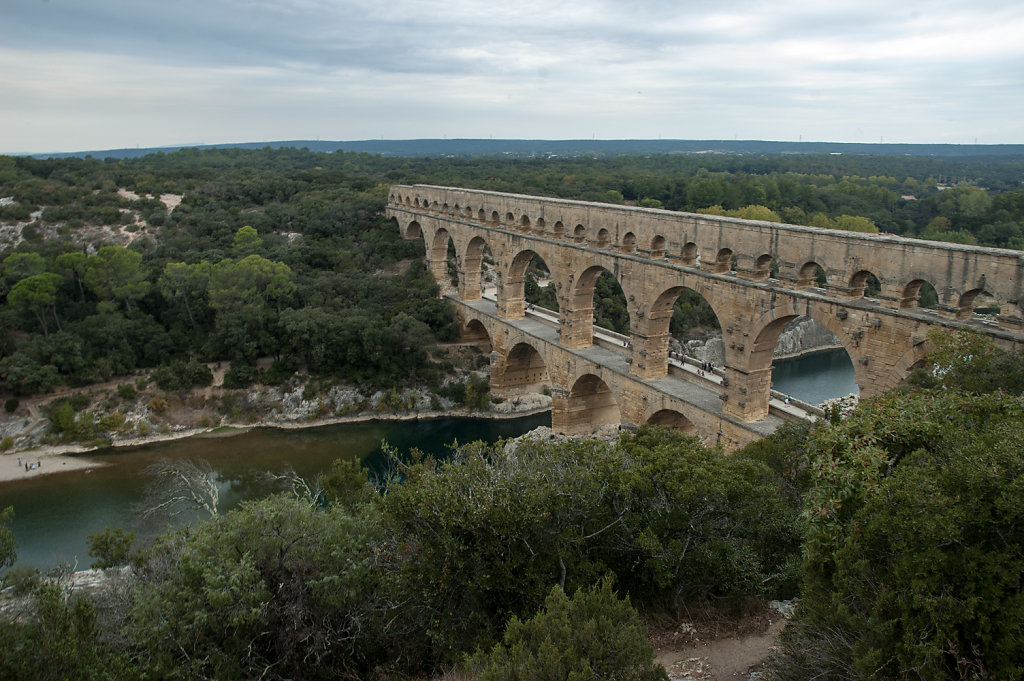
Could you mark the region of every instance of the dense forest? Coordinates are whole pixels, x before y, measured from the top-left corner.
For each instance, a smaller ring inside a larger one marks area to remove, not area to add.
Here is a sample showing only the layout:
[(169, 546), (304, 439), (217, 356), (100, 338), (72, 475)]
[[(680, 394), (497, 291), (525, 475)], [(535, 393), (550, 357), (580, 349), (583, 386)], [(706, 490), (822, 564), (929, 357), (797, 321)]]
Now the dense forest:
[[(593, 159), (389, 158), (349, 152), (315, 153), (301, 148), (185, 150), (130, 159), (0, 157), (0, 227), (3, 301), (0, 346), (0, 380), (15, 396), (48, 391), (62, 384), (77, 386), (163, 366), (168, 382), (188, 383), (187, 361), (232, 361), (229, 384), (241, 387), (256, 380), (280, 381), (298, 369), (344, 381), (388, 386), (438, 382), (437, 367), (426, 361), (431, 343), (455, 335), (451, 316), (420, 263), (422, 244), (405, 242), (381, 216), (389, 184), (421, 182), (713, 213), (1011, 248), (1024, 248), (1024, 159), (1018, 157), (950, 159), (843, 155), (684, 155)], [(600, 324), (623, 332), (629, 320), (616, 281), (608, 277), (599, 287), (595, 306)], [(718, 324), (699, 296), (679, 299), (672, 332)], [(274, 369), (259, 376), (254, 363), (261, 356), (275, 359)]]
[[(799, 598), (799, 607), (766, 674), (773, 679), (1012, 679), (1024, 668), (1024, 418), (1022, 358), (967, 332), (955, 337), (934, 336), (930, 362), (899, 390), (862, 403), (849, 417), (832, 410), (819, 424), (790, 425), (730, 456), (674, 431), (646, 427), (615, 442), (463, 444), (445, 461), (395, 453), (392, 475), (373, 481), (359, 465), (338, 461), (328, 474), (220, 515), (208, 504), (208, 520), (139, 546), (129, 530), (114, 527), (90, 537), (95, 566), (119, 577), (112, 592), (90, 597), (22, 566), (4, 571), (6, 614), (0, 618), (0, 677), (7, 679), (394, 679), (427, 677), (456, 666), (478, 679), (665, 679), (644, 637), (644, 618), (682, 618), (693, 607), (743, 612), (770, 598)], [(458, 334), (451, 313), (422, 262), (423, 243), (404, 242), (383, 215), (388, 184), (422, 182), (737, 215), (1024, 249), (1024, 158), (696, 155), (528, 160), (397, 158), (285, 149), (186, 150), (123, 160), (0, 158), (1, 380), (13, 396), (143, 374), (169, 391), (209, 383), (208, 362), (230, 361), (229, 385), (285, 381), (297, 371), (328, 382), (380, 387), (441, 386), (448, 370), (434, 346)], [(613, 326), (621, 312), (614, 280), (598, 285), (597, 311)], [(0, 569), (13, 565), (17, 550), (5, 523), (17, 509), (0, 508)], [(695, 300), (677, 306), (679, 328), (712, 324)], [(54, 407), (53, 423), (75, 423), (67, 400)], [(205, 471), (196, 467), (179, 475), (201, 488)], [(544, 296), (537, 267), (529, 294)]]

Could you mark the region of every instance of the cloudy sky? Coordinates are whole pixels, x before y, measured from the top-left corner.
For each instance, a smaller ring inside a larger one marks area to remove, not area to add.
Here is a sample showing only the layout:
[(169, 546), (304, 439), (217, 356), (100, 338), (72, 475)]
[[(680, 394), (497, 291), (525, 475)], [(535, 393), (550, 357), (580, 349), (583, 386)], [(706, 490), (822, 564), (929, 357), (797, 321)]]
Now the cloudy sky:
[(1019, 0), (778, 0), (774, 2), (723, 0), (175, 0), (0, 0), (0, 153), (47, 152), (296, 139), (337, 140), (435, 138), (648, 139), (659, 138), (941, 143), (1024, 143), (1024, 3)]

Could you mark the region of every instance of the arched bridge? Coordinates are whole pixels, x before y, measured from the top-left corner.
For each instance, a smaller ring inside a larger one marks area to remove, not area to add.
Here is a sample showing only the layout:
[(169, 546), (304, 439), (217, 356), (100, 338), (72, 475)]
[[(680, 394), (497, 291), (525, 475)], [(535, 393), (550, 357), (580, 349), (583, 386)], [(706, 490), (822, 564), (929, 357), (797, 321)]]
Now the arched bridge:
[[(773, 430), (778, 420), (769, 413), (772, 356), (779, 334), (790, 321), (806, 315), (825, 325), (849, 352), (862, 397), (876, 394), (899, 384), (927, 351), (926, 333), (933, 328), (955, 329), (965, 325), (985, 332), (1006, 348), (1024, 345), (1024, 252), (1010, 251), (679, 212), (426, 185), (392, 186), (386, 211), (407, 239), (424, 238), (427, 264), (439, 282), (445, 280), (450, 242), (458, 268), (458, 312), (465, 334), (488, 337), (498, 358), (492, 365), (492, 388), (499, 396), (544, 383), (553, 387), (553, 427), (564, 432), (582, 432), (593, 425), (621, 420), (635, 424), (663, 420), (696, 428), (705, 439), (741, 444)], [(675, 302), (686, 288), (701, 294), (718, 317), (725, 345), (725, 370), (715, 380), (669, 369), (669, 325)], [(598, 276), (606, 270), (617, 277), (627, 301), (631, 335), (621, 347), (610, 341), (594, 342), (593, 293)], [(526, 314), (523, 302), (526, 267), (539, 254), (550, 270), (559, 308), (556, 319)], [(496, 305), (482, 298), (481, 266), (486, 252), (493, 258), (496, 277)], [(919, 292), (927, 282), (939, 297), (935, 310), (918, 307)], [(981, 299), (993, 312), (983, 318), (973, 312)]]

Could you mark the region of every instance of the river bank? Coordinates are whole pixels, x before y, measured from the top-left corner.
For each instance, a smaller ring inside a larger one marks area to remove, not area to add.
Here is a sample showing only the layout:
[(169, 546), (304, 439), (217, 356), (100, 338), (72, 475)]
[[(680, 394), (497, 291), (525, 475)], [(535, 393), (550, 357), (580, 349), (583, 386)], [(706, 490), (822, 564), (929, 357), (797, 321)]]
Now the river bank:
[(513, 419), (538, 414), (550, 410), (550, 398), (540, 395), (524, 397), (514, 408), (492, 409), (487, 411), (460, 409), (407, 412), (367, 412), (343, 416), (324, 417), (300, 422), (261, 420), (256, 422), (236, 423), (226, 422), (213, 427), (192, 427), (166, 433), (156, 432), (148, 435), (113, 439), (100, 445), (64, 444), (41, 444), (25, 449), (7, 451), (0, 455), (0, 484), (44, 475), (91, 469), (109, 465), (106, 461), (88, 457), (90, 453), (108, 449), (123, 449), (196, 437), (229, 437), (260, 428), (287, 430), (307, 429), (335, 425), (374, 422), (431, 420), (445, 418)]

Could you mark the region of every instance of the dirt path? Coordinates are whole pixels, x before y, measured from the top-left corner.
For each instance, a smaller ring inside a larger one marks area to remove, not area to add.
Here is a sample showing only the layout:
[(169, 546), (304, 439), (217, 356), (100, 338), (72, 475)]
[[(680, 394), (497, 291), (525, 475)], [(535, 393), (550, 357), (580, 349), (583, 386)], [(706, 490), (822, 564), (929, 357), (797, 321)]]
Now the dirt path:
[(671, 681), (735, 681), (748, 679), (750, 672), (759, 669), (769, 653), (786, 622), (780, 615), (778, 620), (772, 622), (765, 632), (743, 636), (721, 638), (708, 642), (698, 642), (680, 647), (659, 650), (656, 661), (667, 669)]

